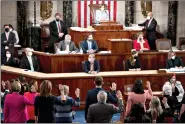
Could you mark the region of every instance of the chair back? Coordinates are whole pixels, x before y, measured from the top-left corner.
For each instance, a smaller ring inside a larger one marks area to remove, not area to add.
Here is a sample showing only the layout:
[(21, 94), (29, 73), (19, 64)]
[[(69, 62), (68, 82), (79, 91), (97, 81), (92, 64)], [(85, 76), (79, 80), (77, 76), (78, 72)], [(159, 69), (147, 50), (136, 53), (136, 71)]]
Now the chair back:
[(181, 49), (179, 50), (184, 49), (185, 49), (185, 37), (180, 37), (179, 40), (179, 42), (177, 46), (178, 46), (178, 49)]
[(171, 40), (169, 39), (157, 39), (156, 42), (156, 46), (157, 50), (171, 50), (172, 49), (171, 44)]

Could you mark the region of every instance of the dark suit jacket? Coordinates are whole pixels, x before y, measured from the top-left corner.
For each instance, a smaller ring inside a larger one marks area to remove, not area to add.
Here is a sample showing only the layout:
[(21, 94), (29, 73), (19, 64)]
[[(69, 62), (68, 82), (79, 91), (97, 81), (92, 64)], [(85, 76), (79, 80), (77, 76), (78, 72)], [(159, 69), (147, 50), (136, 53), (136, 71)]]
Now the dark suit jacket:
[[(87, 119), (88, 110), (90, 105), (98, 102), (97, 99), (97, 95), (100, 90), (104, 90), (101, 88), (95, 88), (91, 90), (90, 89), (87, 93), (86, 100), (85, 104), (86, 102), (85, 107), (85, 119)], [(116, 91), (114, 91), (111, 93), (107, 92), (107, 98), (108, 96), (107, 103), (109, 103), (110, 102), (114, 104), (117, 104), (118, 100), (116, 96)]]
[[(84, 65), (83, 69), (84, 67), (84, 72), (88, 73), (90, 70), (90, 62), (89, 61), (85, 61), (83, 67)], [(99, 72), (100, 70), (100, 68), (99, 61), (95, 60), (94, 61), (94, 71), (95, 71)]]
[[(88, 48), (88, 44), (86, 39), (85, 41), (82, 41), (81, 46), (81, 47), (83, 51), (83, 53), (87, 53)], [(98, 51), (98, 46), (96, 41), (94, 39), (92, 42), (92, 48), (94, 51), (95, 49), (97, 53)]]
[[(21, 60), (20, 68), (25, 69), (31, 70), (29, 61), (27, 57), (28, 56), (24, 56)], [(37, 60), (36, 56), (32, 56), (32, 60), (34, 69), (34, 71), (40, 71), (40, 67), (38, 59)]]
[(138, 57), (137, 56), (136, 61), (134, 65), (131, 65), (131, 64), (130, 60), (127, 60), (126, 63), (126, 71), (128, 71), (130, 69), (135, 69), (140, 68), (140, 62)]
[[(1, 52), (2, 56), (6, 57), (5, 56), (5, 52), (6, 54), (5, 47), (6, 46), (10, 47), (9, 48), (9, 50), (12, 54), (13, 56), (14, 50), (14, 43), (16, 43), (16, 41), (15, 34), (13, 32), (9, 32), (9, 36), (7, 40), (5, 32), (1, 34)], [(6, 41), (8, 42), (3, 42)]]
[(123, 100), (118, 99), (118, 107), (114, 106), (113, 104), (105, 103), (101, 103), (99, 102), (95, 104), (90, 105), (89, 110), (88, 108), (87, 123), (111, 123), (112, 118), (113, 114), (121, 112), (124, 110)]
[[(58, 42), (59, 39), (58, 34), (59, 34), (58, 31), (56, 20), (53, 21), (49, 23), (50, 37), (50, 43), (53, 43)], [(65, 35), (66, 33), (67, 35), (67, 29), (63, 21), (60, 21), (61, 31), (63, 34), (64, 32), (64, 36), (59, 40), (63, 40)]]
[[(76, 46), (72, 40), (69, 45), (69, 51), (74, 51), (78, 52), (79, 51), (77, 47)], [(58, 47), (61, 51), (65, 51), (66, 47), (66, 45), (64, 41), (65, 40), (61, 41), (60, 42), (58, 46)]]
[(143, 23), (137, 25), (141, 26), (145, 26), (147, 39), (150, 40), (156, 40), (157, 39), (156, 36), (156, 31), (157, 21), (153, 18), (148, 28), (148, 26), (149, 20), (147, 20)]
[(18, 63), (17, 62), (15, 59), (16, 58), (10, 57), (10, 58), (7, 62), (7, 58), (4, 59), (2, 64), (7, 66), (16, 67)]
[(168, 59), (166, 63), (166, 68), (168, 69), (176, 67), (175, 66), (179, 67), (184, 65), (183, 64), (181, 58), (176, 56), (174, 60), (174, 63), (172, 59)]

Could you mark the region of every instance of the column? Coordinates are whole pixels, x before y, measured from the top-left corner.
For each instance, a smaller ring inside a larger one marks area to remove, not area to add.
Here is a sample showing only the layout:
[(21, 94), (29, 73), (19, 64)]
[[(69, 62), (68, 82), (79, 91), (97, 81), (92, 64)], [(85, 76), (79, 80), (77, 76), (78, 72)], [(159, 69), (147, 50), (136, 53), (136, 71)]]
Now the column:
[(26, 18), (27, 20), (27, 9), (28, 1), (17, 1), (17, 30), (19, 35), (20, 45), (25, 46), (26, 46), (26, 36), (25, 38), (26, 34), (27, 22)]
[(167, 38), (170, 39), (171, 39), (172, 46), (175, 46), (176, 44), (176, 40), (177, 26), (177, 15), (178, 5), (178, 1), (169, 1), (168, 6), (168, 25)]
[(67, 27), (71, 27), (72, 25), (72, 1), (71, 0), (69, 1), (63, 1), (63, 20), (65, 23)]
[(135, 2), (133, 1), (125, 1), (125, 26), (128, 26), (132, 23), (134, 23), (134, 12)]

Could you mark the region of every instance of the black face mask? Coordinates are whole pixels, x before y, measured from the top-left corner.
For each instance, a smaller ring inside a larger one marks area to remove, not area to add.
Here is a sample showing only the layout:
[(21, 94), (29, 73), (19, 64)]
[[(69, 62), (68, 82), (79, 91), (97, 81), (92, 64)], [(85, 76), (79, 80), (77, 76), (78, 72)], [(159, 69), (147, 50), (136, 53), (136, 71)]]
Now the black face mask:
[(9, 32), (9, 28), (5, 28), (5, 32)]
[(57, 19), (56, 19), (57, 22), (61, 20)]
[(133, 58), (136, 59), (138, 57), (136, 56)]
[(142, 41), (142, 38), (139, 38), (139, 41)]

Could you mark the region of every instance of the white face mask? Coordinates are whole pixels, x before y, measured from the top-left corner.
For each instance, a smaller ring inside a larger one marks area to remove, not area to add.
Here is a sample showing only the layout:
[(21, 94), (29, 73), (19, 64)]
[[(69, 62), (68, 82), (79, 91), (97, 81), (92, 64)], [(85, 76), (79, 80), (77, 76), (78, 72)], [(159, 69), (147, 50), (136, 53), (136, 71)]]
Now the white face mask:
[(11, 57), (11, 54), (6, 54), (6, 57), (9, 58)]
[(173, 82), (175, 82), (177, 80), (173, 78), (173, 79), (170, 80)]
[(32, 56), (32, 52), (28, 52), (28, 56)]
[(10, 33), (13, 29), (9, 29)]
[(90, 63), (94, 62), (94, 59), (92, 58), (88, 58), (88, 60)]
[(65, 43), (69, 44), (71, 40), (67, 40), (69, 39), (65, 40)]
[(150, 20), (150, 16), (147, 16), (147, 19)]
[(170, 57), (173, 59), (175, 59), (175, 56)]

